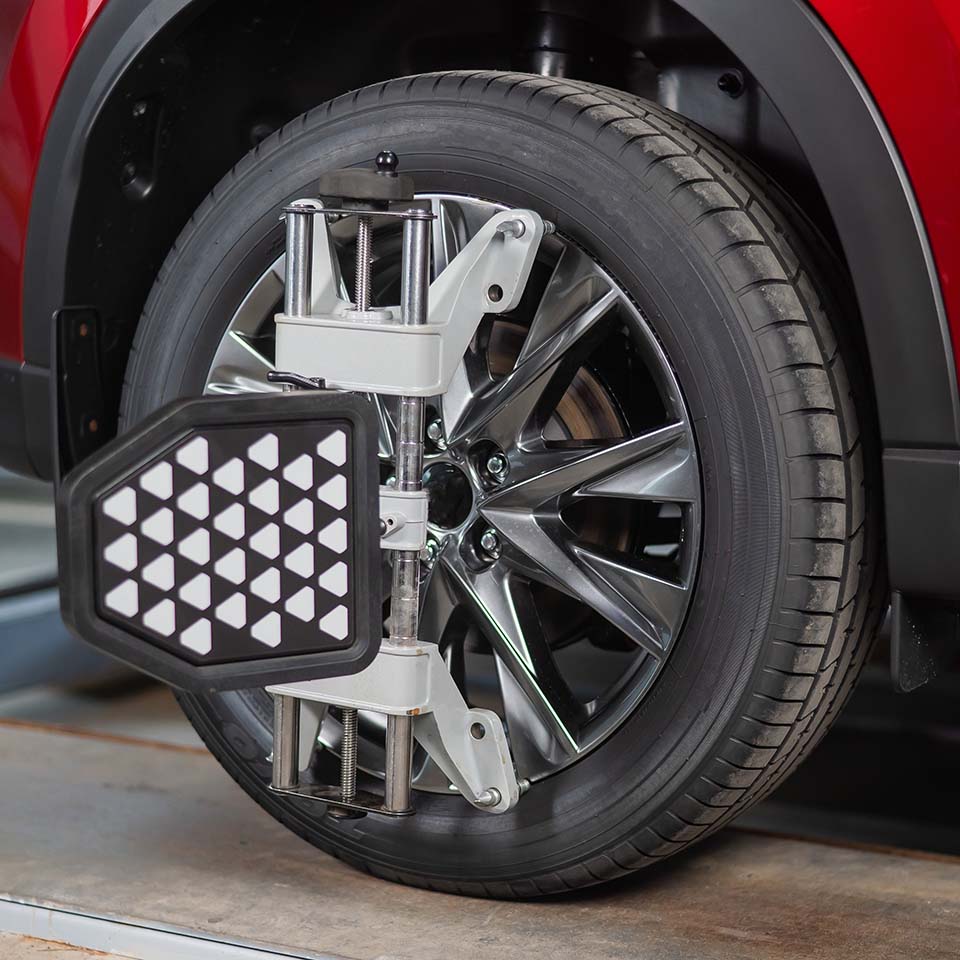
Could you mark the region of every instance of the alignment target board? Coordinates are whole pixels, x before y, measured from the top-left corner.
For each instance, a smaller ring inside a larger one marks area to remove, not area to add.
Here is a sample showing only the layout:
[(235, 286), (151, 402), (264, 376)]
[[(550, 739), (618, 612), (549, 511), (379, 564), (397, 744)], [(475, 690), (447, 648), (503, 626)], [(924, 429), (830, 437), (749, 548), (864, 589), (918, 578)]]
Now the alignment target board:
[[(76, 613), (77, 590), (94, 589), (89, 617), (134, 642), (126, 651), (109, 650), (154, 673), (164, 673), (138, 659), (147, 645), (185, 664), (195, 664), (214, 686), (232, 685), (230, 665), (242, 665), (241, 674), (252, 682), (261, 660), (268, 679), (277, 678), (276, 664), (316, 655), (343, 655), (341, 669), (303, 669), (297, 675), (318, 676), (352, 671), (359, 648), (378, 644), (380, 615), (370, 610), (369, 595), (380, 596), (370, 576), (369, 552), (379, 561), (378, 532), (371, 537), (371, 487), (376, 494), (375, 462), (366, 448), (366, 423), (351, 416), (316, 417), (317, 396), (195, 401), (170, 408), (171, 419), (214, 419), (229, 413), (229, 423), (197, 423), (173, 442), (163, 442), (171, 421), (162, 417), (132, 442), (121, 438), (119, 454), (155, 439), (157, 454), (140, 458), (137, 467), (117, 473), (118, 457), (100, 454), (94, 473), (113, 472), (112, 481), (91, 493), (86, 505), (68, 496), (91, 520), (88, 536), (93, 579), (74, 566), (80, 582), (65, 584), (64, 613)], [(82, 613), (70, 618), (82, 636), (96, 642)], [(241, 423), (240, 417), (257, 406), (261, 422)], [(314, 419), (289, 419), (295, 407), (312, 411)], [(341, 405), (349, 399), (351, 411), (358, 400), (335, 394)]]

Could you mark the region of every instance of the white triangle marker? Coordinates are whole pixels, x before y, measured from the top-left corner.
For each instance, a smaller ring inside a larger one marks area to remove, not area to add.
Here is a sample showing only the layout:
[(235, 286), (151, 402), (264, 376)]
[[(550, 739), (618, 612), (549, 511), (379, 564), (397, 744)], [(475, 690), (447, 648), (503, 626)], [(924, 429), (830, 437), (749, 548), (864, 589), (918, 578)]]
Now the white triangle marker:
[(171, 464), (167, 462), (160, 462), (144, 473), (140, 478), (139, 483), (142, 489), (162, 500), (167, 500), (173, 493), (173, 470)]
[(235, 495), (239, 495), (244, 490), (244, 466), (242, 461), (235, 457), (213, 472), (213, 480), (215, 484)]
[(103, 503), (103, 512), (108, 516), (127, 526), (131, 525), (137, 519), (136, 494), (132, 487), (125, 487), (118, 492), (106, 499)]
[(343, 640), (348, 634), (348, 612), (345, 606), (339, 605), (323, 617), (319, 623), (320, 629), (330, 635), (339, 640)]
[(251, 548), (271, 560), (276, 558), (280, 552), (280, 533), (279, 528), (275, 523), (271, 523), (250, 537), (249, 541)]
[(337, 474), (317, 489), (317, 497), (322, 501), (328, 504), (335, 509), (340, 510), (346, 506), (347, 498), (347, 493), (346, 478), (342, 475)]
[(104, 601), (107, 607), (127, 617), (133, 617), (139, 610), (139, 596), (138, 587), (135, 581), (128, 579), (106, 594)]
[(209, 513), (209, 489), (204, 482), (199, 482), (179, 496), (176, 502), (179, 509), (199, 520), (206, 519)]
[(318, 582), (319, 586), (334, 595), (340, 597), (346, 594), (348, 587), (347, 565), (339, 561), (318, 577)]
[(164, 591), (170, 590), (174, 583), (174, 560), (170, 554), (163, 554), (145, 567), (142, 572), (142, 579)]
[(279, 484), (275, 479), (269, 478), (249, 493), (249, 499), (251, 504), (268, 515), (273, 515), (279, 510)]
[(280, 578), (279, 573), (276, 568), (270, 568), (250, 582), (250, 590), (257, 596), (271, 603), (275, 603), (280, 598)]
[(202, 437), (197, 437), (178, 449), (176, 456), (177, 462), (198, 475), (206, 474), (209, 465), (207, 440)]
[(251, 635), (258, 641), (270, 647), (277, 647), (281, 641), (281, 617), (273, 610), (256, 623), (251, 629)]
[(311, 587), (304, 587), (285, 602), (285, 609), (292, 615), (305, 622), (309, 622), (313, 619), (315, 610), (314, 599), (314, 593)]
[(177, 549), (180, 554), (198, 565), (204, 565), (210, 561), (210, 537), (208, 531), (201, 528), (193, 532), (179, 543)]
[(235, 503), (214, 518), (214, 527), (221, 532), (235, 540), (241, 539), (245, 532), (245, 515), (243, 505)]
[(245, 564), (245, 554), (241, 549), (235, 548), (215, 562), (214, 569), (215, 573), (236, 585), (240, 584), (246, 577)]
[(132, 571), (137, 566), (138, 558), (137, 539), (132, 533), (126, 533), (105, 548), (104, 553), (104, 560), (128, 572)]
[(164, 636), (170, 636), (176, 628), (175, 605), (171, 599), (164, 599), (150, 610), (143, 615), (143, 622), (145, 626)]
[(274, 470), (278, 464), (278, 440), (275, 434), (268, 433), (249, 447), (247, 453), (250, 458), (268, 470)]
[(347, 544), (347, 526), (346, 521), (341, 518), (337, 518), (320, 531), (318, 538), (319, 543), (337, 553), (342, 553), (346, 550)]
[(200, 610), (205, 610), (210, 606), (211, 600), (210, 578), (206, 574), (200, 573), (181, 588), (179, 592), (180, 599)]
[(182, 632), (180, 636), (180, 644), (201, 655), (208, 654), (212, 650), (211, 633), (211, 623), (205, 618), (199, 620), (190, 627)]
[(307, 454), (303, 454), (283, 469), (283, 478), (304, 491), (310, 488), (313, 483), (313, 461)]
[(173, 512), (167, 508), (162, 508), (142, 522), (141, 530), (147, 537), (164, 546), (169, 545), (173, 539), (174, 533)]
[(246, 599), (241, 593), (234, 593), (232, 596), (218, 606), (215, 611), (216, 618), (238, 630), (246, 624)]
[(304, 578), (312, 577), (314, 570), (314, 547), (308, 543), (304, 543), (284, 558), (284, 566), (295, 573)]
[(337, 430), (318, 443), (317, 448), (317, 454), (336, 466), (343, 466), (346, 460), (346, 437), (343, 431)]
[(314, 513), (312, 503), (306, 499), (302, 499), (296, 504), (284, 513), (283, 518), (287, 524), (303, 534), (308, 534), (312, 532), (314, 528)]

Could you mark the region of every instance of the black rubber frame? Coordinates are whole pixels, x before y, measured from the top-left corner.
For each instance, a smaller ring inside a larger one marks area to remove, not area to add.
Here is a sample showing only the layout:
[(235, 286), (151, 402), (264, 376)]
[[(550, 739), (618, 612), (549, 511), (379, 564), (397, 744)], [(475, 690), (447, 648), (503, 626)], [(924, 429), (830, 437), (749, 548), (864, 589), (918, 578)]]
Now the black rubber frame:
[[(171, 402), (89, 458), (67, 477), (58, 492), (57, 507), (61, 610), (66, 625), (75, 635), (106, 653), (180, 689), (192, 691), (224, 690), (356, 673), (369, 664), (379, 648), (382, 633), (380, 536), (379, 529), (378, 425), (372, 404), (356, 395), (310, 391), (300, 395), (204, 398)], [(96, 608), (95, 567), (90, 554), (94, 500), (124, 475), (134, 471), (155, 457), (159, 446), (169, 446), (197, 428), (224, 425), (237, 426), (326, 420), (347, 421), (353, 432), (353, 478), (355, 557), (353, 577), (368, 587), (354, 595), (354, 641), (346, 648), (314, 653), (210, 664), (194, 664), (131, 634), (102, 618)]]

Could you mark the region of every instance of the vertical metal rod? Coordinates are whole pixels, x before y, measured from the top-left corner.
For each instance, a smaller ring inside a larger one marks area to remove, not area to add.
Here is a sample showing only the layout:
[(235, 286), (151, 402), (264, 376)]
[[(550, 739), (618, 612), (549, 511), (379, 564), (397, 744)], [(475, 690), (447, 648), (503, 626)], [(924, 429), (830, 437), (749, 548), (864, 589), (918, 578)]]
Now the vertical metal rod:
[(342, 725), (341, 754), (341, 799), (345, 801), (354, 801), (356, 794), (356, 779), (358, 736), (358, 713), (356, 709), (344, 707), (341, 709)]
[(302, 208), (303, 212), (288, 210), (286, 214), (286, 237), (284, 311), (289, 316), (309, 316), (312, 303), (313, 239), (315, 208), (306, 204), (294, 204), (293, 207)]
[[(403, 240), (403, 268), (401, 288), (401, 321), (407, 325), (424, 325), (427, 321), (430, 224), (429, 219), (413, 219), (404, 221)], [(419, 553), (415, 551), (399, 551), (394, 556), (391, 602), (391, 640), (398, 644), (409, 645), (416, 643), (418, 635), (419, 593)], [(423, 398), (402, 396), (399, 400), (396, 451), (396, 488), (401, 491), (419, 491), (422, 485), (424, 407)]]
[(369, 216), (358, 215), (357, 220), (357, 242), (356, 259), (355, 304), (358, 311), (367, 311), (370, 307), (370, 291), (371, 287), (370, 268), (372, 256), (372, 222)]
[[(424, 325), (427, 321), (431, 226), (428, 216), (405, 220), (403, 232), (403, 269), (401, 283), (401, 321), (407, 325)], [(399, 551), (394, 554), (391, 605), (390, 644), (412, 646), (418, 641), (420, 556), (418, 551)], [(388, 716), (386, 735), (385, 792), (384, 802), (387, 809), (398, 811), (409, 810), (411, 806), (413, 738), (413, 721), (411, 717)], [(402, 491), (419, 491), (422, 485), (424, 426), (424, 403), (422, 398), (403, 396), (399, 398), (396, 450), (396, 488)]]
[(274, 695), (273, 757), (272, 774), (272, 787), (279, 789), (296, 789), (299, 784), (299, 735), (300, 703), (295, 697)]
[(384, 805), (386, 809), (396, 812), (408, 811), (411, 807), (411, 779), (413, 744), (413, 718), (408, 716), (387, 715), (385, 770), (385, 788)]

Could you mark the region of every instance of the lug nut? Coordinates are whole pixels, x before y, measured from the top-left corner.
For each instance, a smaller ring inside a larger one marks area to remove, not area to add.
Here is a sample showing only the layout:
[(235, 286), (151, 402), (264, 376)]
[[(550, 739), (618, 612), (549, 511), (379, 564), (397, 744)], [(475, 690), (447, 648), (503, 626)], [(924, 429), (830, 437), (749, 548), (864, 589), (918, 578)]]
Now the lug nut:
[(427, 438), (441, 450), (445, 450), (447, 446), (441, 421), (439, 419), (431, 422), (428, 426), (426, 432)]
[(495, 560), (500, 557), (502, 549), (501, 543), (498, 534), (492, 529), (487, 529), (482, 534), (479, 541), (480, 547), (484, 554), (490, 559)]
[(490, 476), (498, 482), (503, 482), (509, 471), (509, 463), (506, 457), (501, 453), (495, 453), (488, 458), (485, 465), (486, 470)]

